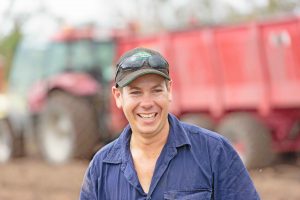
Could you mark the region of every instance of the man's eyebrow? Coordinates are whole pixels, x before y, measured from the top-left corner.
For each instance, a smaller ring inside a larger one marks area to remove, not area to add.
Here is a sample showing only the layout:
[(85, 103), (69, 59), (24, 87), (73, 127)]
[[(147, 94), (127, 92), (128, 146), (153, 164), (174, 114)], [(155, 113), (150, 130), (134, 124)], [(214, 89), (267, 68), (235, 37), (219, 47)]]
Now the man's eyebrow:
[(131, 90), (139, 90), (140, 88), (136, 86), (128, 86), (128, 89)]
[(158, 85), (155, 85), (152, 87), (153, 89), (162, 87), (164, 85), (160, 84), (156, 84)]
[[(128, 89), (131, 90), (140, 90), (141, 88), (137, 86), (129, 86), (128, 84)], [(151, 87), (153, 89), (161, 87), (162, 87), (164, 86), (160, 83), (157, 84)]]

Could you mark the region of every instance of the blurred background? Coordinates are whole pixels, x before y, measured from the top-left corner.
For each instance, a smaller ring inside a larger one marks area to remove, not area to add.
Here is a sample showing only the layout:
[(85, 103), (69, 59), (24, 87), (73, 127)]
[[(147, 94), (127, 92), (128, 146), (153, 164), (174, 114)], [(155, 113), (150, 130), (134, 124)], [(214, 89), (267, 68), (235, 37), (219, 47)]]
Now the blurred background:
[(169, 60), (174, 87), (171, 111), (184, 121), (196, 124), (224, 135), (230, 140), (249, 170), (258, 191), (263, 199), (277, 200), (282, 199), (292, 200), (300, 199), (300, 157), (300, 0), (124, 0), (120, 1), (88, 0), (25, 0), (1, 0), (0, 5), (0, 199), (6, 200), (29, 199), (60, 200), (77, 199), (83, 176), (89, 161), (97, 150), (118, 135), (126, 123), (124, 116), (115, 106), (110, 94), (110, 89), (114, 80), (114, 65), (121, 54), (128, 50), (137, 46), (149, 47), (159, 51)]

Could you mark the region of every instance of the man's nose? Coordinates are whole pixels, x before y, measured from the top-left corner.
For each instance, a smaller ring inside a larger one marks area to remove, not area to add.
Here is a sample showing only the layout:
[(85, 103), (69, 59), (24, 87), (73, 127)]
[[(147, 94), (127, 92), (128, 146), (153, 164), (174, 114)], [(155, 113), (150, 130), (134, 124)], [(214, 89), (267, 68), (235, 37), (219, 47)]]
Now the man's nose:
[(152, 94), (144, 94), (141, 100), (140, 104), (143, 108), (148, 109), (146, 108), (150, 108), (152, 107), (154, 103), (153, 98), (151, 95)]

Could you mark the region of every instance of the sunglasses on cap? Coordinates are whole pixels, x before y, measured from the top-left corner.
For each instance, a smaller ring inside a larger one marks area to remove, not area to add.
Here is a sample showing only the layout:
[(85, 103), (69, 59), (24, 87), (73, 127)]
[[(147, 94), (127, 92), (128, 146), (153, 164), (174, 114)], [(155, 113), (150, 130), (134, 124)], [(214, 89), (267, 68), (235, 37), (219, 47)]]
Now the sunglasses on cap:
[(125, 59), (117, 65), (117, 73), (115, 74), (118, 74), (121, 69), (124, 70), (136, 70), (143, 67), (143, 66), (147, 66), (156, 69), (163, 69), (169, 71), (169, 65), (168, 63), (162, 56), (158, 55), (154, 55), (146, 54), (146, 56), (133, 55)]

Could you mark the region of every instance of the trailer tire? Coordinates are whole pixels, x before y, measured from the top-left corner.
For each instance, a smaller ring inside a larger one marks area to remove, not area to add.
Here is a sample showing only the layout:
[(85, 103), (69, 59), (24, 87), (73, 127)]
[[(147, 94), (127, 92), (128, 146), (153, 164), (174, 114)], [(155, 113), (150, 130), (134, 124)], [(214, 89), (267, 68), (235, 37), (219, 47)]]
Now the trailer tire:
[(217, 129), (217, 133), (218, 132), (228, 138), (237, 151), (241, 158), (247, 168), (252, 168), (263, 167), (269, 165), (274, 159), (275, 155), (271, 147), (271, 139), (270, 130), (260, 121), (253, 116), (247, 113), (234, 113), (225, 117)]
[(44, 158), (51, 163), (57, 163), (57, 164), (66, 162), (72, 158), (90, 158), (94, 152), (94, 148), (99, 138), (97, 133), (98, 129), (96, 112), (94, 108), (87, 98), (74, 96), (61, 91), (54, 91), (49, 97), (45, 108), (39, 117), (38, 130), (38, 143), (40, 146), (41, 151)]
[(196, 125), (209, 130), (214, 130), (215, 128), (215, 124), (211, 117), (205, 114), (185, 114), (180, 117), (180, 119), (181, 121), (192, 124)]

